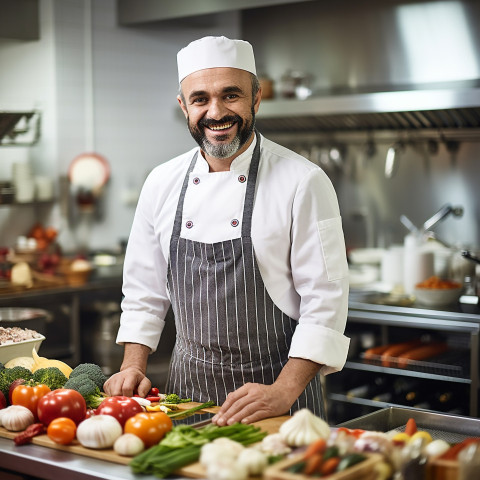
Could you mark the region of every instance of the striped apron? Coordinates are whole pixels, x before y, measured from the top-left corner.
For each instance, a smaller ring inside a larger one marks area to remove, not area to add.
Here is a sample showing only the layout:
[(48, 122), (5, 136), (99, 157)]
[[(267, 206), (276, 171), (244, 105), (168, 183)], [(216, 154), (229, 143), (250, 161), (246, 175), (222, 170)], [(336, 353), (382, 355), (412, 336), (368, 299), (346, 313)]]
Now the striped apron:
[[(213, 400), (219, 406), (225, 401), (227, 394), (250, 382), (268, 385), (273, 383), (288, 360), (288, 352), (297, 322), (285, 314), (274, 304), (265, 287), (257, 263), (251, 237), (251, 226), (257, 174), (260, 158), (260, 135), (258, 139), (252, 158), (248, 176), (244, 205), (241, 238), (223, 241), (211, 244), (188, 240), (180, 236), (184, 198), (197, 157), (198, 151), (194, 156), (185, 177), (177, 208), (171, 240), (167, 285), (175, 318), (176, 340), (172, 356), (166, 390), (198, 402)], [(293, 405), (289, 413), (307, 407), (317, 415), (324, 417), (321, 387), (317, 374)]]

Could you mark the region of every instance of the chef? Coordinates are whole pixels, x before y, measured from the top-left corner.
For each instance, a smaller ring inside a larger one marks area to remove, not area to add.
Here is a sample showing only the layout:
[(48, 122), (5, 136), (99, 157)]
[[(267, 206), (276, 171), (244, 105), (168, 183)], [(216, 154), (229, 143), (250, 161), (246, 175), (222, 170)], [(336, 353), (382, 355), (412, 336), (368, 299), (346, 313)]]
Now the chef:
[(121, 322), (116, 342), (124, 345), (124, 358), (120, 370), (107, 381), (104, 391), (111, 395), (146, 395), (152, 385), (146, 375), (148, 356), (156, 350), (170, 304), (175, 316), (176, 338), (166, 391), (200, 402), (212, 400), (222, 407), (212, 421), (221, 426), (239, 421), (246, 423), (307, 408), (324, 417), (320, 377), (343, 368), (350, 340), (344, 334), (348, 302), (348, 270), (340, 212), (334, 188), (324, 172), (301, 156), (263, 137), (255, 128), (255, 116), (260, 106), (261, 90), (256, 74), (253, 48), (248, 42), (220, 37), (206, 37), (190, 43), (177, 54), (180, 93), (177, 98), (197, 147), (155, 168), (145, 181), (137, 207), (126, 251)]

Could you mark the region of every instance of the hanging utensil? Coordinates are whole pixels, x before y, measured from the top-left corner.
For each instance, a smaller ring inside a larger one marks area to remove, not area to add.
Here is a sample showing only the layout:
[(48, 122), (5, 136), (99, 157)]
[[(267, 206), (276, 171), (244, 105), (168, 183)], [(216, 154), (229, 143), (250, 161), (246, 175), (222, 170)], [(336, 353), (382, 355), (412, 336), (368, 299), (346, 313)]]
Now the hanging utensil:
[(450, 214), (451, 214), (457, 217), (462, 217), (464, 210), (462, 206), (453, 207), (452, 205), (446, 204), (430, 218), (423, 223), (423, 232), (429, 231), (432, 227), (445, 218)]
[(400, 218), (401, 223), (413, 234), (417, 235), (419, 234), (419, 230), (407, 216), (402, 214)]
[(398, 167), (398, 158), (401, 148), (402, 150), (402, 146), (400, 143), (396, 143), (388, 148), (386, 156), (385, 165), (385, 177), (390, 180), (395, 174)]

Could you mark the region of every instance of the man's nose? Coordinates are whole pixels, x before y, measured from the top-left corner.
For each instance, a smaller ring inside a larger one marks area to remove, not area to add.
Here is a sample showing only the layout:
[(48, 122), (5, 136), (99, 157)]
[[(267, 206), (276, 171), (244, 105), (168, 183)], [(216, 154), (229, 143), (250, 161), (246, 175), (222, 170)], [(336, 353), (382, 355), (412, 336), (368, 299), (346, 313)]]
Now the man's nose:
[(208, 117), (217, 120), (219, 120), (224, 117), (227, 112), (227, 110), (224, 105), (222, 101), (217, 99), (213, 99), (215, 100), (212, 100), (209, 106)]

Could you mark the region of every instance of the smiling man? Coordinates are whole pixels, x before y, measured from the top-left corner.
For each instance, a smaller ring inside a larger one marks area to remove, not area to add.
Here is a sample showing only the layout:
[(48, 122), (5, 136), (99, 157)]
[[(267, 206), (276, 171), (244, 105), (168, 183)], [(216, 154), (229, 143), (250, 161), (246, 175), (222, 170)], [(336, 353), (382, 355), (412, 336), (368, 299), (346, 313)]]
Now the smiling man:
[(176, 338), (166, 391), (200, 402), (212, 400), (222, 407), (213, 420), (219, 426), (240, 421), (248, 423), (306, 408), (324, 417), (320, 375), (339, 371), (345, 362), (349, 341), (344, 335), (348, 301), (348, 269), (339, 207), (333, 186), (322, 170), (299, 155), (268, 140), (255, 130), (255, 116), (260, 106), (261, 90), (256, 75), (253, 48), (248, 42), (220, 37), (206, 37), (187, 45), (177, 56), (180, 90), (178, 101), (187, 121), (189, 130), (199, 147), (155, 168), (146, 180), (138, 204), (126, 252), (121, 323), (116, 342), (124, 345), (124, 358), (120, 371), (106, 382), (105, 391), (111, 395), (146, 395), (152, 385), (145, 374), (149, 355), (158, 347), (168, 308), (171, 304), (175, 315)]

